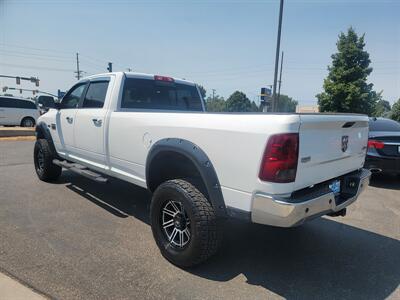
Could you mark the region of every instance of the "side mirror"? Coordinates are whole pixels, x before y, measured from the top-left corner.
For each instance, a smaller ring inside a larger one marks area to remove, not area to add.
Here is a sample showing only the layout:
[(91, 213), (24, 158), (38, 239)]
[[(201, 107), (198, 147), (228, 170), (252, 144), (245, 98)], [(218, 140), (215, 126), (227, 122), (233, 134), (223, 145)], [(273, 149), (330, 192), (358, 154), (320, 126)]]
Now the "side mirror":
[(52, 97), (50, 96), (39, 96), (37, 100), (38, 106), (42, 109), (49, 110), (50, 108), (59, 109), (60, 107), (59, 102)]

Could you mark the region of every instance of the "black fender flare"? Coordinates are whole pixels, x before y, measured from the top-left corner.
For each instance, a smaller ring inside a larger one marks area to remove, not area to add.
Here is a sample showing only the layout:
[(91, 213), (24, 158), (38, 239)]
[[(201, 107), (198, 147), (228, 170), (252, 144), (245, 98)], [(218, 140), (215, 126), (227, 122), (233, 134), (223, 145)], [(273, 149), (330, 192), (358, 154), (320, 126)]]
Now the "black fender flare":
[(40, 139), (41, 138), (46, 139), (49, 145), (51, 151), (53, 155), (53, 157), (58, 157), (54, 144), (49, 128), (50, 126), (43, 122), (41, 122), (36, 125), (35, 130), (36, 139)]
[(190, 160), (195, 166), (199, 172), (203, 181), (209, 197), (209, 199), (218, 217), (227, 217), (227, 212), (226, 207), (217, 174), (210, 160), (204, 151), (199, 147), (193, 143), (187, 140), (176, 138), (166, 138), (158, 141), (153, 145), (148, 154), (146, 162), (146, 180), (149, 190), (152, 190), (149, 185), (150, 171), (150, 166), (154, 158), (159, 154), (165, 151), (168, 152), (175, 152), (184, 156)]

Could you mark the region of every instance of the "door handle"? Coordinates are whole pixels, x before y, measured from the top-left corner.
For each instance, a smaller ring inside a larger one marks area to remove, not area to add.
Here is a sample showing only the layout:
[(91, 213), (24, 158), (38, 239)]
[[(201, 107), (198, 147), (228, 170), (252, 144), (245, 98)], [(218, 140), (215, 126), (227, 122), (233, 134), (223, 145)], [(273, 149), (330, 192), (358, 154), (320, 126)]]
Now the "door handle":
[(94, 118), (93, 120), (92, 118), (93, 123), (97, 126), (101, 126), (102, 125), (102, 121), (103, 120)]
[(73, 118), (71, 117), (66, 117), (66, 120), (70, 123), (74, 122), (73, 121)]

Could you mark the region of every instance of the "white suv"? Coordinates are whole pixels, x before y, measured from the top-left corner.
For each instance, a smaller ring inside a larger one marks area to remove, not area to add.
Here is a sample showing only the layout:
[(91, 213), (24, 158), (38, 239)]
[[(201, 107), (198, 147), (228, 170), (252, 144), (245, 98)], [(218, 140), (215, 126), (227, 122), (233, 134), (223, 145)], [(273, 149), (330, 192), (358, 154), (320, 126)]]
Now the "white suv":
[(34, 102), (29, 100), (18, 98), (12, 97), (8, 97), (0, 96), (0, 125), (20, 126), (25, 127), (31, 127), (35, 126), (37, 118), (40, 116), (39, 112)]

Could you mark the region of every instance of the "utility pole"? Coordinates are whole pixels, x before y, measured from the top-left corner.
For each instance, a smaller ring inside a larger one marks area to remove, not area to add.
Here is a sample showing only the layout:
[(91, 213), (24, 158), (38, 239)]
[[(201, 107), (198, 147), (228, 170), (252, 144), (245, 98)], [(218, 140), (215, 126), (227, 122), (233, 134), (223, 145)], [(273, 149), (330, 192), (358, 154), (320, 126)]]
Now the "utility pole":
[(213, 89), (212, 90), (212, 99), (214, 102), (215, 98), (215, 91), (217, 90)]
[(84, 72), (80, 70), (79, 67), (79, 55), (80, 54), (76, 53), (76, 57), (77, 71), (75, 71), (77, 80), (79, 81), (81, 78), (81, 74)]
[(279, 103), (280, 97), (281, 84), (282, 80), (282, 73), (283, 61), (284, 53), (282, 50), (281, 57), (280, 73), (279, 84), (278, 90), (277, 103), (276, 102), (277, 108)]
[(277, 106), (277, 97), (276, 93), (277, 83), (278, 67), (279, 61), (280, 45), (281, 37), (281, 30), (282, 24), (283, 8), (284, 0), (280, 0), (279, 22), (278, 27), (277, 41), (276, 52), (275, 63), (274, 82), (273, 91), (272, 106), (272, 110), (273, 112), (277, 111), (278, 107)]

